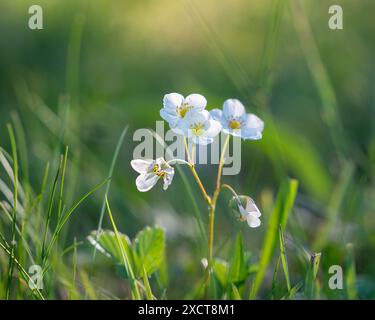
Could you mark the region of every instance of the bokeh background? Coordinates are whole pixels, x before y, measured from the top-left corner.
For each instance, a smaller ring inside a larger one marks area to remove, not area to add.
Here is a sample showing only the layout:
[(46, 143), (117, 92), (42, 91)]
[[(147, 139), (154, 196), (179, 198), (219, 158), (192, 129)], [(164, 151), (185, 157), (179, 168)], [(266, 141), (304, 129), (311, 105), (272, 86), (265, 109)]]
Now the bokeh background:
[[(253, 196), (263, 213), (263, 228), (251, 229), (237, 221), (227, 206), (230, 195), (224, 192), (220, 199), (216, 223), (215, 255), (224, 258), (230, 255), (230, 244), (240, 228), (245, 238), (245, 244), (256, 262), (277, 189), (288, 176), (299, 181), (297, 200), (285, 231), (292, 283), (296, 283), (306, 277), (300, 251), (322, 253), (319, 275), (323, 298), (346, 298), (344, 291), (328, 289), (328, 266), (341, 265), (345, 269), (348, 243), (353, 243), (359, 298), (375, 298), (375, 62), (375, 23), (373, 17), (375, 6), (374, 0), (336, 0), (344, 8), (344, 29), (333, 31), (328, 28), (330, 1), (218, 0), (194, 1), (149, 0), (135, 1), (66, 0), (46, 1), (2, 0), (0, 7), (0, 146), (10, 151), (6, 123), (13, 121), (24, 129), (25, 137), (20, 146), (21, 175), (34, 189), (39, 189), (47, 161), (56, 169), (59, 155), (69, 145), (66, 194), (68, 204), (106, 177), (118, 139), (125, 126), (129, 126), (116, 166), (110, 192), (111, 205), (119, 230), (132, 237), (146, 225), (160, 224), (167, 230), (169, 298), (187, 298), (194, 281), (202, 276), (201, 258), (205, 256), (205, 245), (197, 227), (196, 205), (203, 222), (207, 222), (206, 207), (188, 171), (184, 171), (194, 189), (195, 203), (189, 195), (179, 174), (166, 193), (160, 186), (145, 194), (137, 192), (134, 182), (136, 175), (130, 166), (134, 147), (133, 134), (137, 128), (155, 128), (164, 93), (178, 92), (184, 95), (195, 92), (203, 94), (208, 99), (208, 109), (220, 107), (225, 99), (235, 97), (241, 100), (249, 111), (262, 117), (266, 124), (262, 141), (242, 143), (242, 167), (240, 175), (223, 178), (240, 193)], [(103, 199), (103, 190), (99, 190), (80, 207), (64, 229), (65, 242), (59, 244), (68, 247), (75, 237), (80, 244), (78, 251), (79, 268), (89, 269), (100, 298), (123, 297), (124, 288), (113, 267), (103, 256), (91, 261), (92, 249), (86, 240), (87, 235), (97, 228)], [(28, 27), (28, 7), (39, 3), (44, 9), (44, 29), (32, 31)], [(216, 166), (197, 167), (209, 190), (213, 191)], [(276, 255), (260, 293), (261, 298), (269, 297), (270, 281), (277, 259)], [(58, 289), (54, 297), (64, 298)], [(106, 216), (103, 226), (111, 227)]]

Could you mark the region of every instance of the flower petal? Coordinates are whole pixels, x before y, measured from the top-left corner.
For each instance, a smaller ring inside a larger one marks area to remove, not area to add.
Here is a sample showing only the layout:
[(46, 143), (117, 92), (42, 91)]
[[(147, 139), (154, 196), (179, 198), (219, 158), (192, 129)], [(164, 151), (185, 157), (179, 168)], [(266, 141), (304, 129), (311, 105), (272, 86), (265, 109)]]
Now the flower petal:
[(239, 100), (235, 99), (229, 99), (224, 102), (223, 107), (223, 114), (226, 119), (237, 119), (244, 115), (246, 111), (245, 112), (245, 108), (243, 105)]
[(262, 139), (262, 132), (258, 130), (254, 129), (243, 129), (241, 135), (240, 135), (242, 139), (247, 140), (258, 140)]
[(206, 105), (207, 105), (207, 101), (205, 97), (199, 94), (190, 94), (190, 95), (186, 97), (185, 101), (191, 106), (195, 108), (193, 109), (201, 110), (205, 109)]
[(153, 161), (154, 160), (140, 159), (135, 159), (131, 161), (131, 165), (135, 171), (141, 174), (147, 172), (149, 167)]
[(163, 99), (163, 104), (166, 109), (171, 109), (175, 110), (177, 106), (178, 107), (181, 106), (181, 105), (184, 100), (184, 98), (181, 94), (177, 93), (168, 93), (170, 94), (166, 94)]
[(208, 137), (212, 137), (212, 138), (218, 135), (220, 132), (222, 128), (222, 126), (220, 122), (213, 119), (210, 119), (209, 122), (210, 125), (208, 129), (205, 134)]
[(172, 131), (176, 133), (177, 134), (187, 136), (188, 129), (189, 127), (188, 118), (186, 117), (184, 118), (179, 118), (178, 117), (176, 126), (173, 127), (171, 126)]
[(218, 109), (212, 109), (211, 111), (210, 109), (210, 114), (213, 119), (221, 122), (222, 120), (223, 115), (222, 110)]
[(244, 121), (244, 127), (247, 128), (251, 128), (256, 129), (260, 131), (262, 131), (264, 127), (264, 123), (258, 116), (248, 113), (250, 114), (246, 114)]
[(246, 217), (248, 225), (252, 228), (255, 228), (260, 226), (261, 224), (261, 222), (259, 218), (253, 215), (250, 214)]
[[(167, 189), (172, 182), (174, 175), (174, 170), (172, 167), (171, 170), (169, 168), (168, 171), (169, 171), (165, 176), (163, 180), (164, 182), (163, 186), (163, 190), (167, 190)], [(165, 171), (167, 172), (167, 170)]]
[(186, 119), (186, 121), (185, 125), (188, 127), (190, 127), (190, 125), (196, 123), (200, 123), (204, 124), (209, 120), (210, 116), (209, 112), (205, 110), (201, 110), (203, 111), (190, 111), (185, 119)]
[(176, 126), (179, 119), (177, 115), (170, 110), (172, 109), (162, 108), (160, 111), (160, 115), (164, 120), (168, 122), (171, 127), (175, 127)]
[(264, 123), (260, 118), (253, 114), (246, 114), (245, 119), (243, 119), (244, 125), (243, 124), (242, 134), (242, 138), (245, 139), (258, 140), (262, 138), (262, 132), (264, 127)]
[(249, 198), (246, 204), (246, 212), (256, 217), (260, 217), (261, 215), (260, 211), (253, 200), (249, 197)]
[(153, 173), (149, 173), (145, 174), (142, 174), (137, 177), (136, 182), (137, 189), (141, 192), (145, 192), (150, 190), (157, 182), (159, 180), (159, 176)]

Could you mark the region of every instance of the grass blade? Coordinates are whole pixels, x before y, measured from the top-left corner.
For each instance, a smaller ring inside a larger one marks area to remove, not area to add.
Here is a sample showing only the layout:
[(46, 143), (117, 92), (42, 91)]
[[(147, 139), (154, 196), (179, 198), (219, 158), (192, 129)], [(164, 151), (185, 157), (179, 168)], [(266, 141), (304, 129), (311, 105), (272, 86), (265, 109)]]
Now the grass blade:
[[(113, 155), (111, 163), (108, 174), (109, 177), (112, 177), (113, 175), (114, 168), (119, 154), (119, 152), (128, 129), (127, 125), (123, 130), (117, 143), (115, 151)], [(104, 199), (102, 205), (97, 231), (97, 236), (102, 228), (102, 224), (104, 216), (106, 205), (106, 200), (105, 200), (108, 196), (111, 184), (111, 179), (107, 182)], [(93, 261), (95, 261), (96, 251), (96, 247), (94, 247), (93, 256)]]
[(59, 221), (61, 216), (62, 208), (63, 191), (64, 187), (65, 175), (67, 162), (68, 152), (68, 146), (66, 146), (65, 151), (63, 158), (62, 170), (60, 182), (60, 186), (58, 202), (58, 206), (57, 221)]
[(289, 272), (286, 254), (285, 244), (284, 240), (283, 233), (281, 225), (279, 227), (279, 236), (280, 254), (281, 260), (284, 272), (285, 278), (287, 284), (288, 294), (289, 294), (291, 290), (291, 286)]
[(108, 213), (113, 229), (115, 233), (119, 248), (120, 248), (124, 265), (125, 268), (129, 276), (131, 289), (133, 298), (137, 300), (140, 300), (141, 298), (134, 274), (128, 257), (125, 249), (122, 242), (112, 215), (108, 201), (108, 199), (106, 196), (106, 205)]
[(294, 204), (298, 186), (298, 182), (293, 179), (289, 179), (282, 184), (278, 193), (277, 200), (270, 219), (264, 242), (261, 252), (261, 259), (259, 263), (259, 267), (249, 298), (253, 300), (256, 296), (266, 273), (267, 268), (271, 259), (276, 245), (277, 239), (278, 228), (281, 224), (281, 228), (285, 228), (289, 214)]
[(315, 253), (313, 254), (312, 254), (310, 259), (310, 263), (306, 277), (304, 294), (307, 299), (311, 299), (315, 297), (317, 295), (317, 291), (318, 287), (316, 281), (317, 273), (318, 273), (321, 255), (321, 253)]
[(53, 184), (49, 200), (47, 215), (45, 225), (43, 239), (42, 246), (42, 250), (41, 259), (43, 263), (45, 257), (46, 243), (50, 220), (52, 212), (54, 197), (55, 199), (55, 193), (61, 168), (62, 164), (62, 158), (60, 158), (59, 166), (58, 167)]
[[(3, 244), (4, 243), (0, 242), (0, 246), (9, 257), (13, 260), (20, 272), (25, 281), (30, 282), (28, 281), (34, 282), (26, 271), (14, 256), (8, 248), (10, 247), (7, 243)], [(44, 300), (44, 296), (43, 295), (38, 288), (34, 290), (32, 290), (32, 293), (39, 299)], [(3, 238), (2, 235), (1, 238)]]
[(49, 245), (45, 256), (45, 261), (49, 255), (51, 250), (59, 235), (64, 225), (70, 216), (75, 210), (84, 200), (101, 187), (107, 182), (109, 178), (107, 178), (95, 186), (78, 200), (68, 211), (62, 219), (58, 224), (54, 233), (52, 237), (52, 239)]

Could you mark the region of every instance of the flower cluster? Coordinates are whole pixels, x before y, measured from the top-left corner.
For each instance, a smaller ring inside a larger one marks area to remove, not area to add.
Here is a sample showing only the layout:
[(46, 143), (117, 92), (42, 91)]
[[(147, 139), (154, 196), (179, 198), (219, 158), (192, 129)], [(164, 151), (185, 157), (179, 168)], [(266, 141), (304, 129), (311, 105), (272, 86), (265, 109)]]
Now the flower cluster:
[[(242, 103), (236, 99), (229, 99), (224, 102), (222, 110), (216, 109), (209, 111), (206, 110), (207, 102), (206, 98), (199, 94), (190, 94), (186, 98), (177, 93), (169, 93), (164, 96), (163, 103), (163, 107), (160, 111), (160, 115), (164, 120), (168, 122), (172, 130), (176, 133), (184, 136), (186, 149), (188, 140), (195, 145), (207, 145), (213, 142), (215, 137), (221, 132), (228, 134), (226, 142), (230, 136), (240, 137), (244, 140), (258, 140), (262, 138), (262, 132), (264, 127), (264, 123), (260, 118), (253, 114), (247, 113)], [(173, 159), (167, 162), (162, 157), (155, 160), (149, 160), (135, 159), (131, 161), (131, 167), (140, 174), (136, 180), (136, 185), (139, 191), (144, 192), (149, 191), (161, 178), (163, 182), (163, 189), (166, 190), (173, 180), (174, 174), (174, 169), (171, 164), (184, 163), (189, 165), (201, 191), (211, 210), (215, 210), (215, 205), (221, 186), (217, 183), (217, 188), (212, 198), (207, 193), (194, 168), (194, 163), (190, 161), (189, 152), (187, 148), (188, 157), (189, 163), (182, 159)], [(242, 204), (241, 202), (237, 201), (241, 221), (247, 221), (250, 227), (254, 228), (258, 227), (261, 223), (259, 218), (261, 214), (254, 202), (250, 197), (246, 197), (246, 202)], [(221, 164), (219, 164), (219, 168), (217, 182), (219, 182), (221, 176), (225, 150), (222, 150)], [(230, 186), (226, 185), (235, 196), (237, 200), (239, 199), (236, 193)], [(227, 148), (227, 141), (224, 148)]]
[(200, 94), (191, 94), (185, 98), (181, 94), (175, 93), (165, 94), (163, 101), (163, 107), (160, 111), (161, 117), (168, 122), (172, 130), (178, 134), (183, 135), (196, 144), (206, 145), (212, 143), (215, 137), (222, 131), (225, 133), (245, 139), (256, 140), (261, 139), (264, 125), (263, 121), (255, 115), (246, 113), (245, 108), (239, 100), (235, 99), (229, 99), (224, 102), (223, 106), (223, 110), (214, 109), (209, 112), (205, 109), (208, 101)]

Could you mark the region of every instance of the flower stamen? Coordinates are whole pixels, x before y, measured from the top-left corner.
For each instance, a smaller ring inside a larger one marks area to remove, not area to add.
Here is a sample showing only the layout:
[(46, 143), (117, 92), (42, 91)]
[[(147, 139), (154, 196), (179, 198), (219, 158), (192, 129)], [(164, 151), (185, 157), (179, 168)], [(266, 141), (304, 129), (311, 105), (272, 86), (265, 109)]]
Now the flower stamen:
[(177, 113), (180, 118), (184, 118), (186, 115), (186, 114), (192, 107), (187, 104), (189, 103), (184, 102), (180, 105), (182, 106), (177, 107), (176, 110)]
[(202, 123), (198, 122), (199, 123), (195, 123), (190, 126), (191, 131), (192, 131), (195, 136), (200, 136), (204, 134), (204, 125)]
[(229, 127), (234, 130), (242, 128), (241, 127), (241, 122), (237, 120), (230, 120), (229, 123)]

